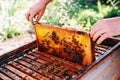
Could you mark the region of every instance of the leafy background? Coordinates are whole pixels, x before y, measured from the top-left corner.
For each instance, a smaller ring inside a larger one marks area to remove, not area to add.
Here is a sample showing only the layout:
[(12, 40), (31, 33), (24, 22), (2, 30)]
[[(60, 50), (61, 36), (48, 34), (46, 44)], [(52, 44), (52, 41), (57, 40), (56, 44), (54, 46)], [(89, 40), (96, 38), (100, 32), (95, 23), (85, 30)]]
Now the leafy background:
[[(81, 30), (83, 30), (90, 31), (93, 24), (97, 21), (104, 18), (108, 18), (120, 16), (120, 1), (118, 0), (68, 0), (53, 0), (47, 7), (47, 8), (44, 15), (40, 21), (42, 23), (50, 24), (55, 25), (62, 27), (67, 27), (76, 29)], [(29, 7), (36, 3), (39, 0), (4, 0), (0, 0), (0, 42), (4, 41), (10, 38), (13, 38), (20, 35), (28, 34), (33, 33), (33, 27), (25, 18), (25, 14), (29, 9)]]

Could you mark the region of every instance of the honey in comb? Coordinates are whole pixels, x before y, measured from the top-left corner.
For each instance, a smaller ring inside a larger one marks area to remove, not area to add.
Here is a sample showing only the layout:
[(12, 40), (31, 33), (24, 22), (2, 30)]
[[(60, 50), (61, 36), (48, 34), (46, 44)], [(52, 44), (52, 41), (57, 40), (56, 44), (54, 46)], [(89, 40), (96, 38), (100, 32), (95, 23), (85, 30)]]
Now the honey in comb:
[(38, 49), (40, 52), (44, 52), (46, 55), (46, 53), (62, 58), (72, 62), (77, 63), (79, 64), (88, 66), (89, 65), (93, 63), (91, 62), (93, 62), (95, 58), (94, 49), (94, 44), (89, 35), (87, 32), (74, 30), (70, 29), (67, 29), (59, 27), (51, 26), (52, 25), (40, 24), (38, 23), (34, 25), (35, 29), (36, 36), (37, 40), (37, 45)]

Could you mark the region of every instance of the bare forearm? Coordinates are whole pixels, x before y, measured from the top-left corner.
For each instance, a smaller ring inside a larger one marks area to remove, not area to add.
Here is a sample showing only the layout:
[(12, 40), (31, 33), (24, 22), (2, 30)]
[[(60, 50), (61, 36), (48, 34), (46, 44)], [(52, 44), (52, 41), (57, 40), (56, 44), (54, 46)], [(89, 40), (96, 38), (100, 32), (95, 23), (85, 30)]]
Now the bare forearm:
[(120, 22), (120, 17), (115, 17), (113, 18), (106, 18), (110, 20), (111, 20), (115, 22)]

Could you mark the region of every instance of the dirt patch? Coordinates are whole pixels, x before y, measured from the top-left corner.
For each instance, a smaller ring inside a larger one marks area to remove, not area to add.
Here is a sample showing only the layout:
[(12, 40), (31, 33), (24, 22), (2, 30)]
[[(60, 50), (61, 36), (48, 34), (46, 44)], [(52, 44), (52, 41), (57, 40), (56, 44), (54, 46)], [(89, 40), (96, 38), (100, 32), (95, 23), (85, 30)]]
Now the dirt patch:
[(4, 41), (1, 43), (0, 44), (0, 55), (2, 55), (15, 49), (20, 47), (21, 46), (22, 46), (35, 40), (36, 38), (34, 34), (25, 34), (23, 35), (22, 35), (18, 37)]

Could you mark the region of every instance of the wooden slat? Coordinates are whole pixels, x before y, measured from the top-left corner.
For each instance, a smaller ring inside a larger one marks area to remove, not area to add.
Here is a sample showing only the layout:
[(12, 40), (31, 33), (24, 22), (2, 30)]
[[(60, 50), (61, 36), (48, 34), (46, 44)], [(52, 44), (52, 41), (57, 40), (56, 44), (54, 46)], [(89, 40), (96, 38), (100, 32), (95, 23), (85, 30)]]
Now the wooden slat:
[[(80, 74), (80, 78), (79, 76), (78, 80), (107, 80), (108, 79), (113, 80), (117, 80), (119, 77), (120, 75), (117, 71), (116, 73), (116, 69), (120, 70), (120, 43), (118, 43), (118, 44), (114, 46), (111, 50), (106, 52), (105, 55), (107, 55), (101, 58), (97, 61), (92, 66), (89, 70), (89, 67), (84, 73), (83, 75), (82, 73), (82, 77)], [(95, 75), (93, 76), (90, 75)]]
[(0, 72), (0, 80), (2, 79), (3, 80), (12, 80), (12, 79)]
[[(111, 64), (106, 67), (108, 68), (104, 68), (94, 79), (94, 80), (99, 79), (103, 80), (104, 78), (104, 80), (107, 79), (111, 79), (112, 78), (114, 74), (117, 74), (113, 72), (117, 69), (115, 68), (120, 67), (120, 64), (119, 66), (120, 61), (119, 62), (120, 58), (119, 56), (118, 58), (117, 58), (112, 62), (111, 63)], [(105, 74), (107, 76), (104, 77)], [(120, 68), (117, 68), (119, 69), (120, 69)], [(99, 76), (100, 74), (101, 76)], [(102, 75), (103, 77), (101, 77)], [(113, 78), (112, 80), (114, 80)], [(111, 72), (111, 70), (112, 70), (112, 71)], [(113, 73), (113, 74), (112, 75), (112, 73)], [(117, 65), (118, 65), (118, 66), (117, 66)]]
[(86, 67), (78, 64), (76, 64), (74, 63), (60, 58), (50, 55), (49, 54), (40, 52), (36, 50), (36, 53), (43, 56), (50, 58), (48, 59), (56, 60), (62, 62), (62, 63), (67, 65), (67, 67), (72, 67), (77, 69), (82, 70)]
[[(33, 70), (30, 69), (26, 67), (15, 62), (11, 64), (13, 66), (19, 70), (20, 70), (26, 74), (27, 74), (32, 77), (36, 78), (38, 80), (49, 80), (49, 79), (45, 77), (42, 75), (41, 75)], [(21, 62), (21, 60), (18, 61)], [(22, 61), (22, 63), (23, 63), (23, 62)], [(20, 66), (17, 66), (18, 65)]]
[[(40, 68), (42, 67), (41, 66), (45, 65), (46, 67), (43, 69), (43, 68), (42, 66), (43, 71), (45, 69), (45, 72), (47, 69), (48, 73), (50, 73), (56, 75), (62, 78), (64, 78), (64, 76), (62, 76), (62, 75), (66, 69), (68, 69), (66, 66), (62, 66), (60, 65), (54, 61), (53, 60), (53, 64), (47, 64), (48, 62), (45, 64), (41, 64), (40, 62), (40, 64), (35, 62), (35, 61), (32, 60), (32, 62), (29, 58), (29, 61), (27, 57), (23, 57), (25, 58), (21, 58), (21, 60), (25, 60), (24, 61), (29, 63), (39, 68)], [(72, 70), (72, 69), (70, 70), (74, 73)], [(49, 61), (51, 62), (50, 59)], [(55, 66), (58, 65), (60, 66)], [(27, 55), (26, 54), (26, 56), (27, 56)], [(73, 68), (73, 70), (74, 70), (74, 69)], [(51, 72), (51, 70), (52, 70), (52, 71)]]
[(3, 67), (2, 66), (2, 70), (1, 68), (0, 71), (7, 75), (8, 76), (12, 79), (17, 80), (21, 80), (21, 77), (20, 77), (12, 72), (10, 70)]
[[(32, 55), (26, 55), (26, 57), (29, 57), (25, 59), (30, 62), (30, 59), (34, 60), (42, 64), (46, 64), (47, 62), (41, 59), (37, 58), (35, 56), (32, 56)], [(28, 58), (30, 58), (29, 60)], [(33, 58), (34, 57), (34, 58)], [(24, 59), (24, 58), (23, 58)]]
[(12, 71), (19, 75), (24, 79), (31, 80), (35, 80), (37, 79), (33, 78), (30, 76), (22, 72), (15, 68), (10, 65), (6, 65), (5, 68), (7, 68)]
[[(59, 77), (49, 73), (45, 70), (33, 65), (21, 60), (18, 61), (18, 62), (23, 65), (32, 70), (33, 70), (46, 77), (49, 78), (57, 80), (63, 80)], [(15, 62), (15, 64), (16, 64), (16, 63)]]
[[(56, 70), (58, 70), (61, 71), (62, 70), (62, 72), (64, 72), (64, 70), (63, 69), (67, 70), (66, 69), (69, 69), (72, 73), (77, 73), (80, 72), (80, 70), (76, 68), (70, 66), (68, 67), (68, 65), (63, 63), (62, 62), (54, 59), (50, 59), (51, 58), (45, 57), (49, 59), (44, 59), (47, 60), (47, 63), (49, 63), (49, 62), (54, 62), (53, 64), (59, 65), (60, 67), (58, 68), (58, 67), (56, 67)], [(39, 60), (41, 56), (43, 60), (45, 56), (42, 56), (38, 54), (35, 56), (38, 57)], [(28, 57), (29, 56), (29, 58), (34, 57), (30, 55), (26, 55)], [(24, 58), (25, 62), (27, 58)], [(51, 64), (51, 66), (54, 66)], [(35, 58), (34, 58), (35, 61)], [(50, 60), (48, 61), (48, 60)], [(23, 59), (23, 58), (22, 59)], [(30, 60), (29, 60), (30, 61)], [(32, 62), (32, 61), (31, 62)], [(33, 64), (33, 63), (32, 63)], [(39, 65), (39, 64), (38, 64)], [(37, 66), (37, 65), (36, 66)]]
[[(43, 55), (39, 54), (33, 54), (37, 57), (36, 58), (40, 59), (40, 58), (44, 60), (47, 60), (48, 64), (50, 62), (55, 62), (53, 63), (57, 62), (58, 65), (58, 62), (60, 66), (66, 68), (70, 70), (74, 73), (75, 71), (77, 73), (81, 71), (81, 69), (76, 68), (73, 63), (71, 63), (72, 66), (71, 66), (67, 64), (66, 65), (66, 60), (64, 63), (60, 61), (63, 59), (61, 59), (55, 58), (57, 59), (52, 58), (52, 55), (51, 57), (45, 56), (45, 55), (49, 55), (50, 54), (45, 54)], [(79, 66), (81, 67), (80, 64)], [(61, 68), (60, 71), (62, 70)], [(72, 65), (72, 64), (73, 64), (73, 65)]]
[[(25, 45), (18, 48), (10, 52), (6, 53), (5, 54), (0, 56), (0, 65), (3, 64), (5, 63), (3, 62), (7, 62), (11, 60), (13, 56), (14, 58), (15, 55), (19, 56), (17, 55), (23, 55), (25, 51), (28, 51), (36, 47), (36, 40), (34, 41), (30, 42), (32, 43), (25, 44)], [(11, 58), (11, 59), (10, 60), (10, 58)]]

